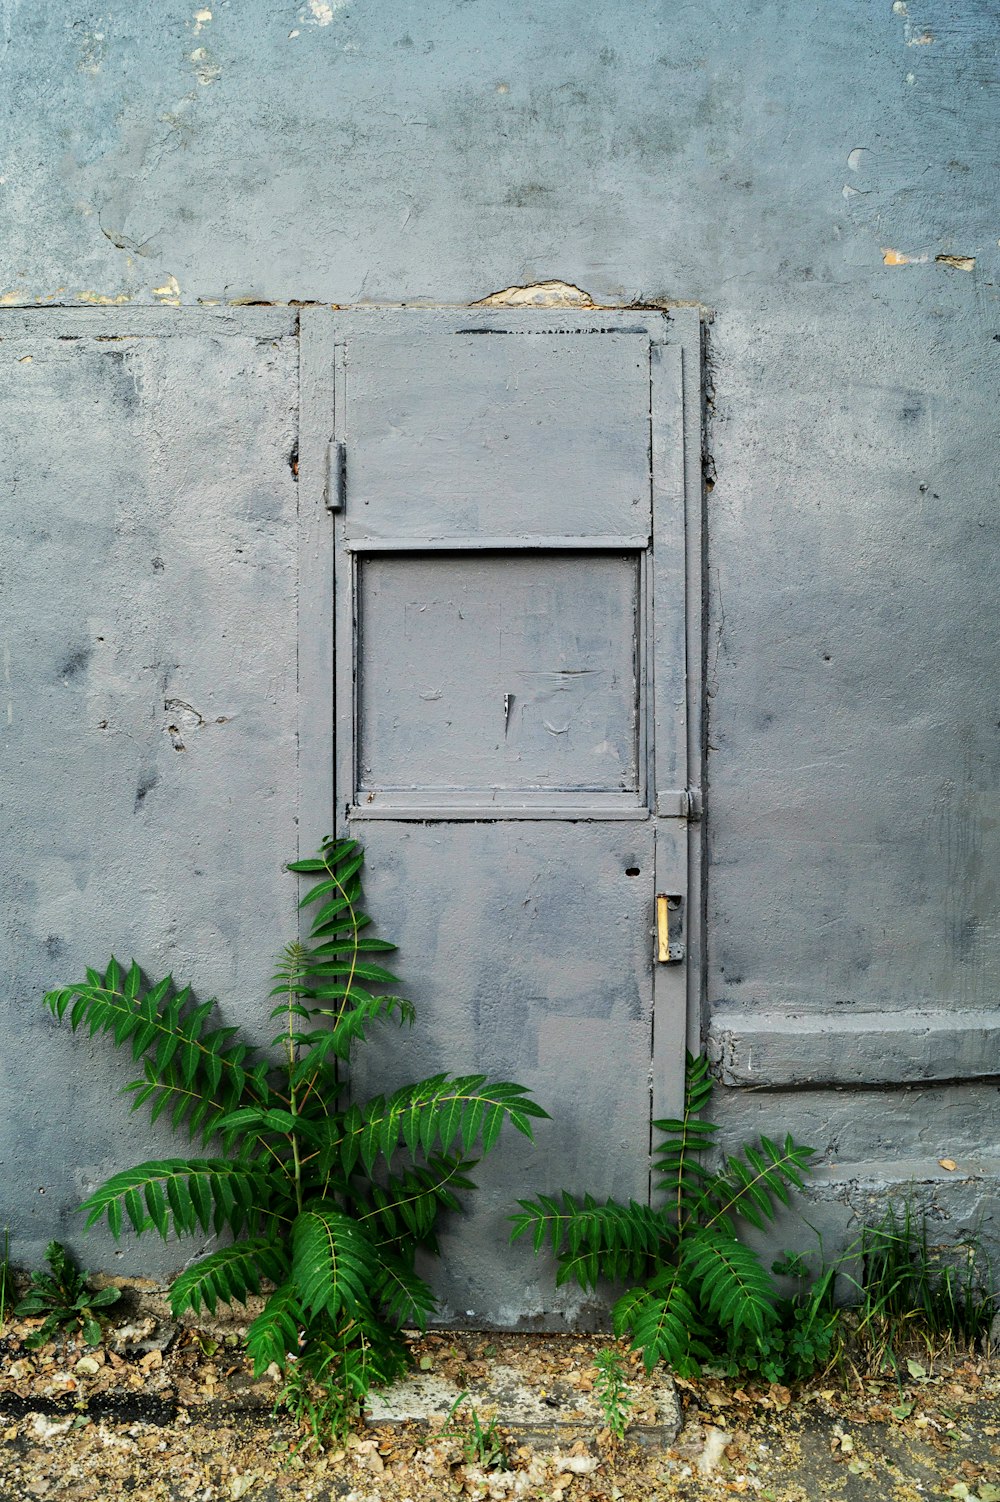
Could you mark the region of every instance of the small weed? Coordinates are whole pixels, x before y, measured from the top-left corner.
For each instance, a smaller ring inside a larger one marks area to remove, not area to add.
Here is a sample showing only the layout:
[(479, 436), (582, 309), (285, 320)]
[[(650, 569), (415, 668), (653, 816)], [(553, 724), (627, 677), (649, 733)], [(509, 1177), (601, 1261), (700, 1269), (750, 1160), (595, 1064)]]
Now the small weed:
[(764, 1341), (751, 1342), (744, 1337), (733, 1341), (723, 1367), (731, 1375), (757, 1372), (768, 1381), (795, 1381), (829, 1368), (838, 1361), (842, 1342), (840, 1314), (835, 1301), (836, 1265), (829, 1266), (821, 1261), (818, 1273), (801, 1254), (786, 1251), (772, 1266), (772, 1273), (778, 1277), (795, 1280), (798, 1286), (789, 1296), (776, 1296), (774, 1302), (775, 1323), (766, 1333)]
[(274, 1406), (275, 1417), (282, 1408), (292, 1415), (304, 1437), (294, 1448), (299, 1455), (313, 1449), (321, 1452), (330, 1440), (341, 1441), (360, 1415), (363, 1403), (363, 1393), (349, 1388), (335, 1379), (335, 1369), (339, 1354), (332, 1348), (327, 1354), (327, 1362), (324, 1366), (322, 1352), (314, 1349), (311, 1363), (289, 1360), (285, 1373), (285, 1379)]
[(87, 1274), (80, 1271), (72, 1257), (60, 1243), (53, 1241), (47, 1247), (46, 1256), (49, 1272), (36, 1271), (32, 1274), (27, 1294), (17, 1305), (14, 1312), (19, 1316), (35, 1317), (44, 1316), (44, 1324), (24, 1341), (26, 1349), (37, 1349), (46, 1344), (60, 1330), (80, 1329), (87, 1344), (96, 1346), (103, 1338), (98, 1311), (112, 1304), (120, 1297), (119, 1290), (110, 1287), (93, 1293), (87, 1288)]
[(460, 1407), (469, 1396), (468, 1392), (461, 1392), (449, 1410), (445, 1426), (441, 1432), (443, 1436), (455, 1439), (460, 1443), (465, 1463), (478, 1465), (484, 1470), (506, 1470), (510, 1468), (510, 1457), (495, 1417), (484, 1425), (475, 1407), (470, 1405), (467, 1421), (459, 1425), (453, 1421)]
[(891, 1205), (880, 1222), (863, 1230), (860, 1240), (862, 1269), (858, 1286), (859, 1299), (856, 1338), (869, 1371), (878, 1372), (888, 1369), (899, 1375), (901, 1361), (909, 1368), (916, 1364), (904, 1354), (916, 1345), (930, 1359), (941, 1350), (970, 1347), (986, 1338), (994, 1311), (991, 1268), (978, 1238), (973, 1235), (952, 1250), (949, 1261), (943, 1260), (940, 1250), (930, 1245), (926, 1218), (905, 1201), (901, 1210)]
[(601, 1408), (605, 1426), (615, 1446), (623, 1441), (634, 1405), (625, 1375), (622, 1358), (619, 1353), (609, 1348), (598, 1352), (594, 1359), (598, 1374), (594, 1384), (594, 1393)]

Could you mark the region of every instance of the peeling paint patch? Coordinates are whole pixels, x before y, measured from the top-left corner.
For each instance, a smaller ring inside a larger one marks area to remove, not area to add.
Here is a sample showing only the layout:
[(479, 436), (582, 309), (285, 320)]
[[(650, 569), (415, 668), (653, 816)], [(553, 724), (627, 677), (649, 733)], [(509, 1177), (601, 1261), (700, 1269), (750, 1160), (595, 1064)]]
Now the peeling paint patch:
[(74, 294), (75, 300), (93, 305), (104, 306), (119, 306), (129, 302), (132, 298), (126, 293), (121, 293), (114, 295), (101, 294), (95, 290), (80, 290)]
[(152, 289), (152, 295), (165, 305), (180, 306), (180, 298), (181, 290), (176, 277), (170, 274), (163, 286)]
[(940, 254), (935, 256), (936, 263), (969, 272), (974, 271), (976, 264), (976, 257), (945, 254)]
[(906, 38), (906, 46), (923, 46), (932, 44), (935, 39), (933, 34), (929, 32), (924, 32), (919, 35)]
[(189, 55), (189, 59), (194, 66), (196, 78), (200, 85), (207, 86), (217, 81), (221, 76), (221, 69), (212, 59), (206, 47), (197, 47)]
[(343, 8), (347, 4), (347, 0), (308, 0), (308, 5), (303, 7), (299, 17), (300, 21), (323, 27), (330, 25), (333, 20), (334, 12)]
[(27, 301), (30, 296), (28, 289), (24, 288), (20, 289), (13, 289), (0, 293), (0, 306), (14, 306)]
[(558, 280), (551, 280), (525, 286), (510, 286), (471, 304), (475, 307), (489, 307), (592, 308), (596, 306), (589, 294), (578, 287)]
[(904, 16), (908, 16), (908, 8), (906, 0), (893, 0), (892, 10), (896, 15)]
[(187, 702), (177, 698), (164, 699), (164, 711), (170, 718), (170, 722), (165, 727), (165, 732), (174, 750), (180, 752), (187, 751), (184, 735), (205, 727), (206, 722), (199, 710)]
[[(77, 71), (92, 75), (99, 74), (104, 58), (106, 33), (102, 31), (84, 32), (78, 39), (81, 54), (77, 66)], [(103, 24), (103, 17), (98, 20), (98, 25)]]
[(146, 239), (140, 243), (127, 236), (121, 231), (100, 224), (101, 232), (117, 249), (130, 252), (137, 256), (147, 257), (156, 253), (156, 249), (151, 239)]
[(891, 248), (882, 247), (883, 264), (889, 266), (901, 266), (926, 263), (929, 259), (928, 255), (911, 256)]
[(213, 18), (211, 9), (203, 8), (196, 11), (193, 18), (194, 23), (193, 30), (193, 35), (199, 35), (202, 30)]

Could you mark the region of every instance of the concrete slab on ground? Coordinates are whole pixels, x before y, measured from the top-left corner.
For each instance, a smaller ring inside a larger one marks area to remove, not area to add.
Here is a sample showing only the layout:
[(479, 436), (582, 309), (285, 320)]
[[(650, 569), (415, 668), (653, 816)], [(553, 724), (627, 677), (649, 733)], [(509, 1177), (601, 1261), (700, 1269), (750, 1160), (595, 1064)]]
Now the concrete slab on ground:
[[(369, 1425), (427, 1423), (445, 1419), (453, 1409), (456, 1426), (470, 1420), (473, 1409), (483, 1425), (494, 1419), (520, 1442), (537, 1448), (565, 1450), (579, 1439), (589, 1443), (607, 1424), (597, 1395), (555, 1378), (542, 1388), (527, 1382), (522, 1371), (502, 1361), (493, 1361), (485, 1377), (471, 1377), (465, 1386), (437, 1372), (417, 1372), (389, 1387), (369, 1394), (365, 1414)], [(628, 1425), (629, 1439), (654, 1446), (670, 1446), (682, 1424), (680, 1402), (671, 1377), (657, 1375), (644, 1404), (643, 1420)]]

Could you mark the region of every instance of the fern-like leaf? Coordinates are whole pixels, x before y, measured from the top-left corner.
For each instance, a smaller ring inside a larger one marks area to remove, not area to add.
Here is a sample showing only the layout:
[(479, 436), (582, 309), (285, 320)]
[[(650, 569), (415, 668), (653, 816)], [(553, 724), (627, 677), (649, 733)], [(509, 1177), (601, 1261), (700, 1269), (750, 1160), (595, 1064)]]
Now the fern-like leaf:
[(713, 1089), (706, 1058), (687, 1053), (686, 1057), (684, 1111), (682, 1119), (664, 1119), (652, 1123), (665, 1139), (654, 1154), (653, 1170), (662, 1176), (671, 1201), (674, 1222), (681, 1235), (688, 1223), (696, 1218), (700, 1209), (700, 1198), (712, 1177), (695, 1156), (709, 1148), (716, 1129), (713, 1124), (699, 1120), (699, 1113), (707, 1107)]
[[(326, 1020), (333, 1025), (307, 1032), (292, 1028), (274, 1042), (284, 1041), (286, 1037), (303, 1052), (292, 1072), (292, 1086), (297, 1087), (311, 1081), (318, 1072), (336, 1059), (346, 1062), (356, 1044), (366, 1040), (369, 1027), (374, 1021), (396, 1018), (400, 1024), (412, 1022), (414, 1015), (412, 1004), (396, 995), (372, 995), (359, 988), (342, 988), (337, 989), (342, 997), (350, 997), (350, 1007), (340, 1013), (325, 1005), (304, 1009), (308, 1019)], [(311, 1000), (317, 1000), (316, 993), (304, 993)], [(283, 1007), (275, 1010), (287, 1014), (289, 1008)], [(317, 998), (325, 1002), (328, 997)]]
[[(394, 944), (362, 934), (371, 919), (359, 909), (362, 851), (356, 841), (325, 841), (320, 861), (291, 863), (289, 870), (323, 877), (302, 898), (300, 908), (313, 907), (309, 942), (287, 945), (275, 976), (272, 995), (284, 998), (271, 1015), (286, 1017), (286, 1029), (276, 1041), (295, 1052), (291, 1089), (313, 1088), (322, 1075), (325, 1085), (337, 1060), (346, 1061), (354, 1044), (364, 1041), (373, 1021), (395, 1017), (400, 1022), (413, 1022), (414, 1012), (411, 1002), (393, 994), (373, 992), (370, 987), (396, 984), (394, 972), (370, 957), (392, 952)], [(298, 1019), (327, 1023), (325, 1028), (308, 1031), (298, 1025)]]
[(789, 1134), (781, 1147), (765, 1137), (761, 1138), (759, 1151), (750, 1146), (744, 1146), (743, 1156), (730, 1156), (723, 1171), (701, 1190), (699, 1216), (703, 1224), (710, 1225), (736, 1214), (760, 1229), (775, 1218), (779, 1205), (789, 1205), (790, 1199), (789, 1188), (802, 1189), (814, 1154), (811, 1148), (795, 1143)]
[(475, 1185), (467, 1174), (478, 1162), (458, 1155), (432, 1155), (426, 1165), (413, 1165), (397, 1175), (387, 1175), (384, 1182), (369, 1184), (365, 1193), (355, 1192), (349, 1196), (352, 1211), (360, 1223), (371, 1222), (371, 1233), (380, 1248), (404, 1242), (412, 1249), (419, 1245), (431, 1251), (437, 1251), (435, 1229), (441, 1210), (459, 1211), (462, 1207), (455, 1191), (475, 1189)]
[(151, 1161), (115, 1175), (83, 1202), (88, 1228), (105, 1217), (115, 1239), (121, 1235), (127, 1218), (138, 1235), (153, 1227), (166, 1237), (171, 1227), (175, 1235), (193, 1234), (198, 1230), (220, 1234), (225, 1228), (237, 1237), (253, 1215), (266, 1209), (273, 1214), (282, 1201), (281, 1189), (273, 1177), (247, 1162), (224, 1159), (187, 1160), (171, 1159)]
[(394, 1257), (380, 1251), (379, 1268), (373, 1286), (373, 1299), (396, 1328), (413, 1325), (420, 1330), (425, 1329), (429, 1315), (433, 1312), (436, 1302), (433, 1294), (426, 1282), (416, 1274), (403, 1257)]
[(190, 1308), (197, 1314), (204, 1305), (214, 1315), (218, 1302), (238, 1301), (246, 1304), (249, 1297), (260, 1293), (262, 1277), (280, 1285), (286, 1278), (289, 1271), (281, 1242), (272, 1237), (253, 1237), (220, 1249), (208, 1255), (176, 1278), (170, 1289), (170, 1306), (175, 1318)]
[(560, 1199), (541, 1195), (537, 1201), (519, 1201), (522, 1213), (512, 1216), (511, 1242), (530, 1232), (537, 1253), (547, 1241), (558, 1260), (557, 1285), (573, 1280), (585, 1289), (593, 1288), (601, 1276), (617, 1281), (628, 1281), (643, 1275), (650, 1260), (662, 1256), (674, 1239), (671, 1229), (660, 1212), (633, 1200), (624, 1206), (610, 1199), (602, 1205), (587, 1195), (581, 1203), (565, 1191)]
[(706, 1333), (678, 1266), (668, 1265), (644, 1287), (631, 1289), (614, 1305), (613, 1326), (617, 1336), (629, 1336), (634, 1349), (641, 1350), (646, 1371), (650, 1371), (661, 1361), (671, 1365), (682, 1378), (697, 1374), (700, 1360), (706, 1359), (710, 1353), (703, 1337)]
[(352, 1217), (332, 1205), (318, 1203), (303, 1210), (296, 1218), (292, 1228), (292, 1280), (303, 1308), (309, 1314), (323, 1313), (335, 1319), (343, 1310), (356, 1319), (369, 1311), (368, 1291), (377, 1275), (378, 1259), (368, 1236)]
[(273, 1363), (284, 1371), (289, 1355), (298, 1355), (300, 1333), (307, 1320), (293, 1283), (289, 1281), (280, 1286), (270, 1295), (263, 1310), (247, 1328), (247, 1349), (253, 1363), (255, 1377), (261, 1377)]
[(711, 1228), (699, 1228), (682, 1242), (680, 1268), (688, 1288), (694, 1291), (705, 1312), (723, 1329), (736, 1335), (745, 1330), (762, 1339), (766, 1328), (774, 1323), (773, 1286), (770, 1278), (754, 1250), (739, 1240), (731, 1228), (717, 1225)]
[(260, 1101), (266, 1097), (266, 1062), (257, 1058), (246, 1045), (232, 1042), (236, 1029), (208, 1026), (215, 1009), (212, 1001), (194, 1006), (189, 987), (176, 992), (170, 976), (144, 989), (140, 970), (134, 960), (126, 972), (113, 956), (103, 976), (88, 970), (87, 982), (50, 991), (44, 999), (55, 1016), (62, 1021), (68, 1009), (73, 1030), (86, 1025), (92, 1037), (99, 1032), (111, 1034), (117, 1046), (129, 1045), (136, 1062), (145, 1054), (143, 1078), (125, 1087), (134, 1094), (133, 1108), (150, 1102), (154, 1118), (170, 1107), (174, 1128), (184, 1125), (192, 1138), (200, 1136), (206, 1141), (217, 1129), (218, 1116), (249, 1099)]
[(338, 1149), (347, 1172), (360, 1160), (369, 1175), (380, 1155), (388, 1162), (401, 1143), (412, 1153), (419, 1149), (428, 1154), (437, 1146), (446, 1154), (456, 1142), (466, 1154), (478, 1143), (483, 1154), (495, 1145), (504, 1121), (532, 1141), (531, 1119), (547, 1118), (548, 1114), (527, 1096), (526, 1087), (510, 1082), (491, 1082), (483, 1074), (451, 1078), (442, 1074), (399, 1090), (389, 1097), (375, 1097), (351, 1114), (329, 1147)]

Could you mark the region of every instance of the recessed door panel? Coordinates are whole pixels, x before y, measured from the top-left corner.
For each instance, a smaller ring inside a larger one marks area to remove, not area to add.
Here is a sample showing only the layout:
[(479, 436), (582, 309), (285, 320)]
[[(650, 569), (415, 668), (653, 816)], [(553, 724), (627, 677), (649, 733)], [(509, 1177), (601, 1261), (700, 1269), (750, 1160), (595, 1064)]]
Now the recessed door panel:
[(378, 791), (412, 789), (607, 791), (639, 793), (639, 651), (640, 559), (638, 555), (506, 551), (502, 553), (374, 553), (358, 560), (358, 801)]

